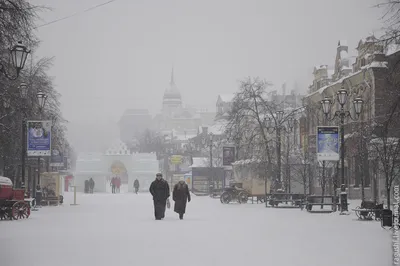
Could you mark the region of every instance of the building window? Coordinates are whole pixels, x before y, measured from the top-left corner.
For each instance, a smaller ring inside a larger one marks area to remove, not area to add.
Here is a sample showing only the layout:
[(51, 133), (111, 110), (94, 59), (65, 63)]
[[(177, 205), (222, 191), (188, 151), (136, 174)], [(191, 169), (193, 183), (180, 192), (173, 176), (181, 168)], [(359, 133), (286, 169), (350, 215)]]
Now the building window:
[(361, 60), (361, 67), (365, 66), (366, 64), (366, 60), (367, 59), (363, 58)]

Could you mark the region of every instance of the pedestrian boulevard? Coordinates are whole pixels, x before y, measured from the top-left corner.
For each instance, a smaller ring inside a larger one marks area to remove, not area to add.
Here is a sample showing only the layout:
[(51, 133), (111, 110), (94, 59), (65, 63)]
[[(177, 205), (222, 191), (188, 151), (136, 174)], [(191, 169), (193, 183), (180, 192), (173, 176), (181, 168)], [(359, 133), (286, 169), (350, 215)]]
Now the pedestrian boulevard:
[(234, 204), (222, 205), (218, 199), (193, 196), (192, 200), (187, 206), (187, 212), (184, 220), (179, 220), (178, 215), (171, 210), (167, 210), (165, 219), (161, 221), (154, 221), (152, 197), (147, 193), (136, 194), (78, 194), (78, 206), (70, 206), (73, 200), (73, 193), (66, 193), (64, 205), (57, 207), (43, 207), (37, 212), (33, 212), (29, 219), (10, 222), (0, 221), (0, 265), (80, 266), (137, 265), (183, 265), (231, 265), (245, 265), (318, 266), (323, 265), (362, 266), (390, 265), (391, 257), (391, 233), (383, 230), (376, 222), (358, 222), (355, 216), (341, 216), (336, 213), (330, 214), (312, 214), (296, 209), (267, 209), (261, 204)]

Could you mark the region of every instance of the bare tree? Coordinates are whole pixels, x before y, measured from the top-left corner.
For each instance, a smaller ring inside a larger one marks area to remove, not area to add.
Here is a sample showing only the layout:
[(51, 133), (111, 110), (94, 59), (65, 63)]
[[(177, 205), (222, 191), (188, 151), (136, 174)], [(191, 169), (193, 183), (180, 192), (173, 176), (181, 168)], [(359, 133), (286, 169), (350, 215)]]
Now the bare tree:
[(298, 184), (302, 186), (303, 188), (303, 193), (305, 196), (309, 193), (310, 185), (310, 166), (311, 162), (309, 156), (310, 158), (310, 155), (308, 151), (302, 152), (304, 151), (296, 150), (292, 152), (295, 154), (296, 161), (294, 163), (290, 165), (291, 169), (292, 177), (292, 181), (294, 184)]
[(246, 153), (250, 156), (264, 157), (262, 153), (265, 153), (268, 162), (271, 166), (273, 157), (270, 150), (270, 145), (271, 139), (268, 135), (265, 129), (265, 119), (270, 112), (266, 99), (267, 95), (267, 91), (271, 84), (258, 78), (248, 78), (240, 82), (239, 90), (236, 94), (234, 101), (227, 128), (228, 138), (236, 140), (236, 144), (240, 141), (240, 146), (242, 153)]
[(387, 117), (377, 128), (376, 133), (370, 142), (370, 153), (371, 151), (378, 162), (378, 171), (385, 177), (385, 186), (388, 208), (390, 208), (390, 199), (393, 182), (400, 178), (400, 128), (399, 117), (400, 103), (397, 103)]

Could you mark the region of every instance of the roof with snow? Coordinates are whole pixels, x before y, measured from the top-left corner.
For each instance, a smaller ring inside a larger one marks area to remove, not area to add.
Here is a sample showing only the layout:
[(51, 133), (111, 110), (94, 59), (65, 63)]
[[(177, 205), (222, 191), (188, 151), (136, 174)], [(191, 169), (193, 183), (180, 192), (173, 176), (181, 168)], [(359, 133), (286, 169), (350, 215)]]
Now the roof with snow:
[[(196, 167), (210, 167), (210, 161), (208, 157), (193, 157), (193, 165), (192, 163), (191, 168)], [(213, 165), (216, 166), (218, 165), (218, 158), (213, 158)]]
[(347, 41), (348, 40), (339, 40), (338, 43), (338, 47), (343, 47), (348, 46)]
[(4, 185), (11, 186), (13, 185), (11, 179), (10, 179), (6, 177), (0, 176), (0, 185)]
[(233, 93), (231, 94), (221, 94), (218, 96), (218, 100), (219, 100), (223, 102), (232, 102), (235, 96), (235, 94)]
[(117, 140), (113, 142), (110, 148), (106, 151), (105, 155), (130, 155), (130, 153), (129, 149), (128, 149), (126, 144), (120, 140)]
[(387, 55), (385, 56), (389, 56), (396, 53), (400, 51), (400, 44), (393, 43), (388, 45), (387, 45), (385, 50), (386, 50), (385, 54)]

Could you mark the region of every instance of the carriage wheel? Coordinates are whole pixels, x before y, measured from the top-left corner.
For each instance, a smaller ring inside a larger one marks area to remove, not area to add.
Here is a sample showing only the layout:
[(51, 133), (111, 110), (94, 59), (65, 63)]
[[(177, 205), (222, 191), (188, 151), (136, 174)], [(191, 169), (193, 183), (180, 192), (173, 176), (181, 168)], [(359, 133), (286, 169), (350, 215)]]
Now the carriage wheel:
[(232, 195), (231, 197), (230, 193), (224, 192), (220, 197), (220, 199), (221, 203), (226, 204), (230, 203), (231, 199), (232, 201)]
[(238, 202), (242, 204), (247, 203), (248, 201), (248, 197), (249, 197), (247, 193), (243, 191), (239, 193), (238, 198)]
[(12, 216), (14, 220), (23, 219), (25, 219), (29, 217), (30, 215), (30, 208), (28, 204), (24, 202), (20, 201), (15, 203), (14, 204), (12, 207)]

